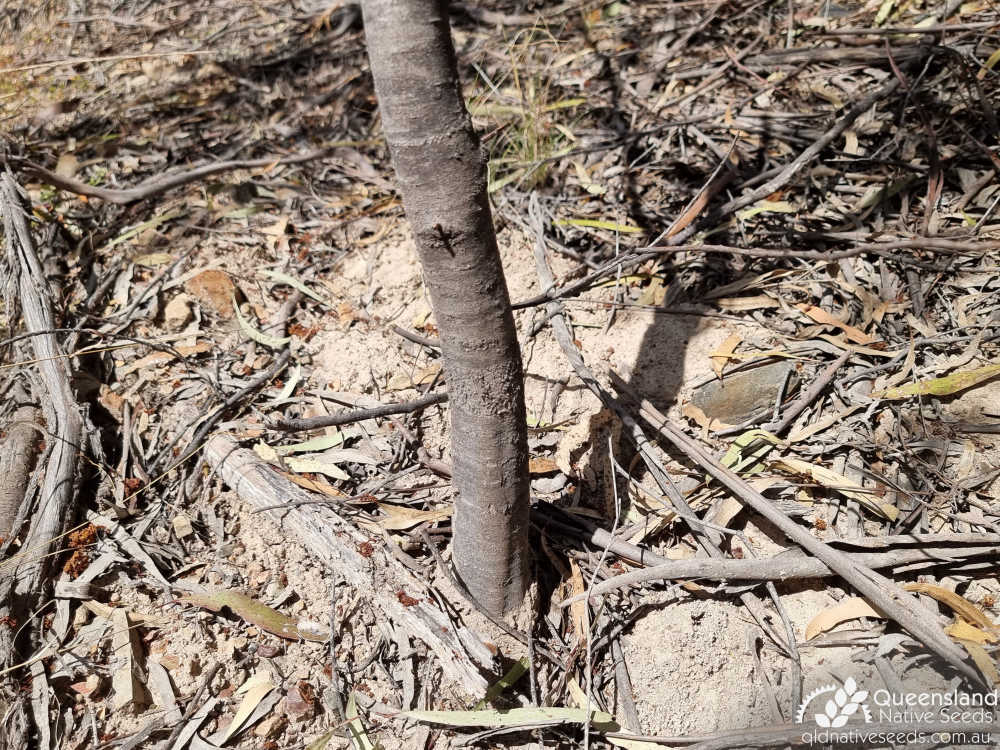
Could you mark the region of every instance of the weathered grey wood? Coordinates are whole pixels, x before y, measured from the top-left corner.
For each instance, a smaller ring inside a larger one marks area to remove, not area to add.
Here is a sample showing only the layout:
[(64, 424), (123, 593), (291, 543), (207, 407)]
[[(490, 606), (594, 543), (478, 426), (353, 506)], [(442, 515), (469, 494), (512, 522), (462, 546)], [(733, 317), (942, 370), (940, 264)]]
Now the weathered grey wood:
[[(63, 528), (64, 521), (73, 493), (82, 422), (70, 385), (69, 363), (53, 334), (41, 334), (31, 338), (45, 399), (41, 399), (53, 448), (42, 486), (39, 506), (23, 548), (31, 552), (14, 568), (15, 596), (38, 591), (51, 558), (47, 554)], [(8, 171), (0, 179), (0, 202), (2, 206), (8, 262), (12, 271), (19, 274), (18, 286), (24, 326), (27, 332), (51, 331), (55, 326), (49, 291), (27, 222), (25, 198), (13, 177)]]
[[(588, 593), (573, 596), (560, 603), (564, 607), (576, 601), (640, 583), (667, 580), (693, 580), (700, 579), (746, 581), (786, 581), (799, 579), (829, 577), (837, 574), (825, 563), (814, 557), (788, 553), (769, 558), (725, 559), (707, 558), (672, 560), (651, 567), (630, 571), (607, 579), (594, 585)], [(962, 547), (939, 545), (871, 553), (845, 553), (856, 564), (876, 569), (923, 565), (929, 566), (950, 564), (957, 565), (976, 558), (988, 558), (992, 565), (1000, 555), (1000, 539), (995, 535), (984, 535), (983, 543)]]
[[(422, 639), (438, 658), (446, 675), (466, 689), (472, 697), (480, 697), (489, 684), (482, 673), (494, 671), (493, 655), (481, 640), (460, 624), (453, 623), (425, 592), (425, 584), (397, 561), (382, 543), (374, 543), (371, 556), (365, 557), (358, 551), (359, 545), (370, 541), (370, 537), (342, 518), (330, 506), (311, 504), (263, 511), (351, 587), (363, 592), (399, 627), (412, 637)], [(274, 467), (261, 461), (253, 451), (242, 448), (228, 436), (216, 435), (207, 442), (204, 451), (205, 460), (245, 502), (260, 510), (282, 504), (316, 500), (316, 496), (307, 492), (284, 477)], [(400, 591), (417, 602), (409, 606), (400, 601)]]
[(27, 405), (16, 409), (6, 430), (6, 437), (0, 445), (0, 538), (4, 538), (11, 532), (14, 521), (24, 496), (30, 473), (33, 465), (40, 434), (37, 428), (33, 426), (40, 416), (39, 410), (33, 406)]
[[(56, 327), (48, 287), (27, 220), (30, 205), (11, 172), (0, 174), (0, 212), (3, 216), (5, 248), (4, 263), (9, 303), (16, 293), (25, 332), (36, 334), (31, 339), (38, 376), (38, 399), (43, 406), (49, 451), (38, 503), (19, 555), (7, 561), (0, 571), (0, 615), (13, 617), (18, 624), (46, 598), (45, 588), (52, 581), (47, 572), (56, 559), (50, 553), (63, 531), (74, 494), (79, 444), (82, 432), (82, 420), (70, 386), (69, 362), (52, 331)], [(33, 746), (22, 694), (11, 708), (7, 725), (0, 729), (0, 750)], [(49, 692), (39, 687), (46, 684), (43, 671), (33, 675), (32, 713), (37, 717), (45, 717), (44, 725), (36, 726), (35, 746), (47, 747), (50, 741), (47, 714)], [(19, 630), (0, 628), (0, 662), (7, 667), (22, 655), (15, 646), (31, 643), (26, 638), (15, 645), (11, 637)], [(7, 310), (13, 325), (16, 314), (10, 304)]]

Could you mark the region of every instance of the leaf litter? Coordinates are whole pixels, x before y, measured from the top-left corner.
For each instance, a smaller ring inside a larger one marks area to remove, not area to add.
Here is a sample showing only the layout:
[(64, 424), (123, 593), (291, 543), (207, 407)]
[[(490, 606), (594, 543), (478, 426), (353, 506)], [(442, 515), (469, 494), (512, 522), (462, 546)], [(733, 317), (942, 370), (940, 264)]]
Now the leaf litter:
[[(744, 582), (714, 577), (634, 586), (562, 609), (544, 601), (532, 651), (467, 605), (435, 568), (451, 534), (446, 407), (434, 405), (413, 416), (368, 418), (347, 429), (289, 439), (266, 428), (273, 417), (315, 417), (444, 390), (433, 326), (374, 116), (359, 23), (349, 6), (315, 13), (266, 2), (240, 7), (215, 1), (115, 12), (100, 2), (72, 23), (68, 46), (44, 41), (57, 16), (41, 5), (0, 21), (18, 29), (0, 50), (7, 86), (0, 104), (15, 146), (11, 160), (54, 244), (67, 346), (87, 348), (73, 386), (105, 451), (85, 448), (96, 491), (79, 502), (103, 520), (58, 576), (79, 588), (50, 606), (33, 653), (11, 651), (0, 675), (76, 693), (66, 712), (40, 692), (31, 708), (76, 748), (91, 742), (91, 711), (105, 740), (162, 742), (178, 728), (188, 744), (433, 747), (474, 726), (498, 744), (523, 742), (505, 730), (530, 724), (553, 746), (577, 746), (585, 716), (578, 697), (589, 666), (602, 680), (588, 692), (597, 716), (640, 735), (695, 735), (791, 722), (799, 698), (837, 673), (881, 687), (870, 657), (895, 638), (907, 648), (887, 651), (892, 670), (934, 684), (920, 640), (837, 577), (753, 586), (770, 619), (790, 628), (756, 627)], [(532, 14), (498, 3), (453, 12), (456, 40), (480, 45), (465, 92), (491, 158), (490, 184), (513, 298), (558, 297), (572, 316), (578, 349), (592, 366), (629, 369), (632, 383), (682, 425), (689, 414), (700, 443), (815, 537), (852, 556), (934, 547), (935, 557), (878, 568), (901, 588), (929, 597), (926, 619), (959, 645), (984, 681), (995, 682), (997, 577), (974, 540), (998, 531), (998, 240), (994, 92), (997, 34), (991, 9), (973, 3), (933, 12), (889, 2), (842, 18), (820, 6), (774, 10), (773, 31), (760, 32), (763, 9), (608, 3)], [(679, 453), (654, 449), (690, 511), (661, 488), (613, 419), (577, 383), (530, 304), (517, 313), (527, 369), (539, 573), (561, 597), (582, 594), (595, 572), (614, 578), (642, 565), (699, 560), (701, 523), (714, 518), (725, 561), (779, 564), (797, 548)], [(199, 442), (214, 430), (259, 440), (267, 471), (310, 493), (323, 533), (350, 534), (357, 565), (370, 565), (371, 591), (342, 587), (290, 526), (251, 511), (198, 460)], [(413, 622), (377, 604), (384, 554), (413, 572), (412, 587), (387, 592), (406, 610), (438, 600), (468, 653), (496, 650), (528, 675), (481, 656), (490, 678), (477, 694), (444, 676)], [(777, 375), (711, 417), (691, 403), (699, 376), (734, 383), (743, 365), (768, 357), (794, 363), (795, 384)], [(117, 193), (237, 152), (251, 161), (136, 199)], [(524, 221), (532, 190), (543, 202), (544, 241), (557, 285), (541, 290), (531, 270), (532, 228)], [(164, 693), (163, 668), (184, 722), (152, 725)], [(29, 348), (13, 348), (5, 377), (22, 378), (36, 364)], [(1, 566), (39, 554), (16, 532)], [(617, 506), (627, 499), (606, 565), (596, 566)], [(416, 339), (402, 339), (385, 322), (420, 319)], [(940, 54), (929, 56), (916, 29), (931, 23)], [(309, 141), (320, 151), (299, 161), (288, 144)], [(28, 162), (87, 189), (61, 189)], [(772, 429), (800, 398), (803, 409), (781, 432)], [(590, 665), (576, 646), (591, 621)], [(825, 383), (819, 375), (845, 351), (850, 357)], [(343, 515), (351, 528), (328, 526), (327, 508)], [(646, 747), (643, 739), (604, 738), (621, 747)], [(433, 730), (398, 720), (437, 716)]]

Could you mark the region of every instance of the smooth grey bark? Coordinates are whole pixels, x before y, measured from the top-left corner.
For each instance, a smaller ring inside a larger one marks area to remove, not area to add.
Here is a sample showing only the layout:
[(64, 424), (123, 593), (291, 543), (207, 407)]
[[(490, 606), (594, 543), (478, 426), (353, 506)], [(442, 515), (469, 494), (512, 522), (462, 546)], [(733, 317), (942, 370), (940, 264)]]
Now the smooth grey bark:
[(446, 3), (439, 0), (363, 0), (362, 7), (370, 62), (384, 130), (439, 329), (450, 403), (453, 480), (458, 492), (454, 517), (453, 557), (460, 579), (486, 609), (497, 614), (520, 605), (527, 585), (529, 495), (522, 365), (507, 288), (497, 247), (486, 187), (486, 161), (462, 98)]

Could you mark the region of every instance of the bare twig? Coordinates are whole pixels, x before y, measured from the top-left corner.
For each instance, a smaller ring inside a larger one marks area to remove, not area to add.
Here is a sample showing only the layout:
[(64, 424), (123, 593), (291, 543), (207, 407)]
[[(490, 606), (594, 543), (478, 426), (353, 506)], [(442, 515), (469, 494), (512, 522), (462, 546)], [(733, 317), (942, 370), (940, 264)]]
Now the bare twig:
[(792, 424), (795, 419), (808, 405), (812, 403), (829, 384), (838, 370), (845, 364), (852, 354), (852, 350), (847, 350), (824, 370), (798, 399), (789, 406), (785, 413), (778, 421), (763, 425), (763, 429), (779, 435)]
[[(762, 559), (692, 559), (667, 561), (652, 567), (635, 570), (613, 577), (595, 585), (593, 594), (597, 595), (647, 582), (669, 580), (701, 580), (778, 581), (826, 577), (837, 575), (822, 560), (810, 557), (782, 554), (774, 557)], [(984, 535), (997, 541), (991, 543), (987, 541), (964, 549), (928, 543), (925, 547), (866, 553), (860, 552), (844, 553), (857, 564), (875, 569), (903, 567), (915, 564), (944, 565), (977, 558), (993, 558), (999, 553), (994, 544), (1000, 544), (1000, 537)], [(561, 607), (584, 598), (587, 594), (581, 594), (562, 600)]]
[(25, 175), (32, 177), (66, 191), (123, 205), (155, 196), (177, 187), (218, 174), (239, 169), (248, 169), (307, 162), (324, 157), (338, 147), (361, 145), (354, 141), (343, 141), (305, 153), (286, 157), (227, 161), (211, 163), (183, 172), (150, 179), (133, 188), (119, 190), (97, 187), (69, 177), (62, 176), (24, 158), (15, 157), (11, 160), (20, 165)]
[[(889, 81), (861, 100), (845, 113), (832, 128), (828, 130), (780, 171), (777, 175), (759, 187), (723, 204), (718, 210), (721, 215), (727, 216), (773, 193), (787, 184), (799, 170), (811, 161), (824, 149), (838, 138), (863, 114), (877, 102), (889, 95), (901, 85), (898, 79), (890, 79)], [(832, 50), (839, 54), (843, 54), (841, 50)]]
[(410, 401), (347, 411), (337, 414), (297, 419), (279, 419), (269, 423), (268, 428), (286, 432), (298, 432), (333, 426), (337, 426), (380, 417), (392, 415), (413, 413), (432, 405), (447, 402), (448, 394), (444, 392), (439, 392), (426, 395)]
[(391, 330), (398, 335), (422, 346), (438, 351), (440, 350), (440, 340), (423, 336), (397, 325), (392, 325)]

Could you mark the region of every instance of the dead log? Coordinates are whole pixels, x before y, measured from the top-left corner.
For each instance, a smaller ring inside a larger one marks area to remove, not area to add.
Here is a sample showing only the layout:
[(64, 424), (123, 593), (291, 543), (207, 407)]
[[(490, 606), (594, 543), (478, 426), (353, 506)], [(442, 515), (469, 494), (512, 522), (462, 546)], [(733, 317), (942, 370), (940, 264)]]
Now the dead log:
[[(10, 617), (19, 625), (45, 598), (53, 577), (49, 573), (56, 559), (50, 554), (64, 530), (75, 493), (79, 447), (82, 431), (82, 418), (70, 385), (69, 362), (52, 330), (56, 329), (49, 289), (28, 223), (30, 205), (10, 171), (0, 176), (0, 203), (5, 237), (4, 275), (10, 285), (6, 292), (16, 294), (26, 332), (34, 334), (31, 338), (39, 386), (38, 399), (42, 404), (50, 450), (31, 523), (18, 555), (4, 562), (0, 568), (0, 616)], [(22, 695), (14, 682), (10, 687), (16, 696), (11, 707), (9, 723), (0, 734), (0, 749), (31, 746), (49, 750), (48, 727), (38, 726), (37, 742), (32, 744)], [(31, 644), (26, 640), (32, 631), (25, 628), (21, 641), (13, 642), (22, 629), (1, 628), (0, 633), (0, 660), (8, 667), (26, 654)], [(48, 715), (48, 692), (40, 692), (33, 706), (36, 715)], [(32, 678), (41, 687), (44, 677), (39, 663)]]
[(300, 488), (250, 450), (242, 448), (226, 435), (216, 435), (207, 442), (204, 451), (206, 461), (243, 500), (266, 514), (301, 543), (319, 560), (352, 588), (363, 592), (390, 618), (410, 636), (422, 640), (437, 657), (445, 674), (475, 697), (480, 697), (489, 684), (484, 674), (495, 671), (493, 654), (475, 634), (449, 617), (425, 591), (427, 584), (402, 565), (384, 544), (371, 544), (370, 536), (339, 516), (330, 505), (316, 505), (316, 496)]

